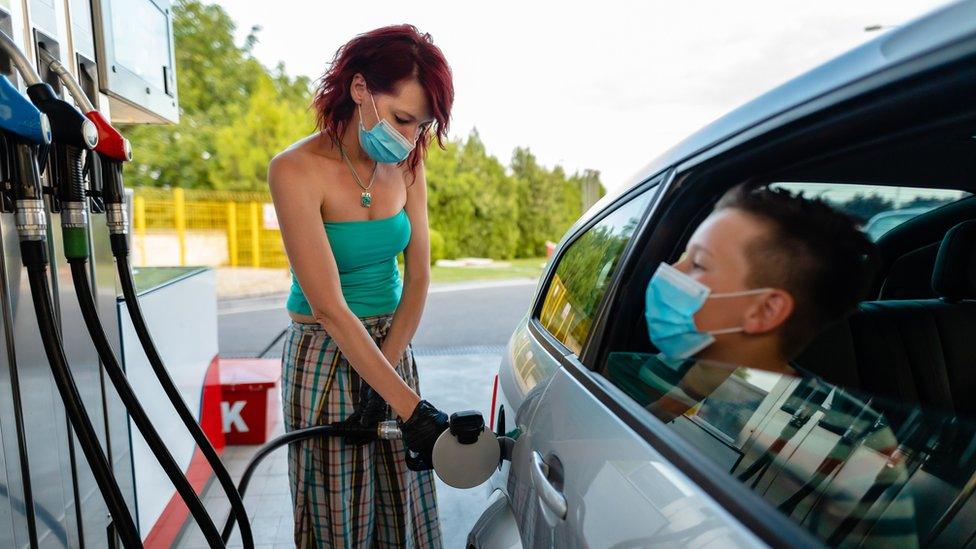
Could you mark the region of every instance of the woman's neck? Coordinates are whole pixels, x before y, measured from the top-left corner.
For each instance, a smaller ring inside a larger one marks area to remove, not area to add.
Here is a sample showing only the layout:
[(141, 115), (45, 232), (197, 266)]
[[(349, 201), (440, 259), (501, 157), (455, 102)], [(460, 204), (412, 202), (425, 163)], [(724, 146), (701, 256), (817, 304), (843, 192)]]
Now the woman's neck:
[(356, 113), (347, 125), (342, 135), (340, 140), (342, 147), (349, 159), (355, 163), (372, 164), (373, 160), (365, 152), (362, 148), (359, 141), (359, 122), (358, 113)]

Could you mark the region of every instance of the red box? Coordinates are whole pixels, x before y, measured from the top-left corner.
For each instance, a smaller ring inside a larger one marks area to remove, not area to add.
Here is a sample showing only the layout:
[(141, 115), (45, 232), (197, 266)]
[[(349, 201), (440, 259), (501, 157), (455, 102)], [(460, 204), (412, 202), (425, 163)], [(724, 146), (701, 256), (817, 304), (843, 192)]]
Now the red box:
[(278, 424), (280, 409), (279, 384), (281, 376), (281, 361), (277, 359), (221, 359), (219, 368), (221, 389), (221, 409), (222, 427), (227, 445), (245, 445), (260, 444), (265, 443)]

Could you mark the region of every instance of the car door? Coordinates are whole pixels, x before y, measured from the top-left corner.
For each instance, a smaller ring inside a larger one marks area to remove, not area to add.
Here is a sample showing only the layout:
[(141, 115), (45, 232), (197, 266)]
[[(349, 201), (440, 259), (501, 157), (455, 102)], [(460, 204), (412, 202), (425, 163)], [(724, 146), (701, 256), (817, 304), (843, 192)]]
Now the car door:
[[(533, 408), (530, 414), (524, 414), (524, 428), (514, 448), (508, 486), (514, 512), (526, 547), (570, 547), (579, 546), (630, 547), (656, 544), (746, 546), (757, 545), (757, 540), (728, 516), (577, 381), (565, 368), (560, 368), (533, 389), (533, 397), (522, 404)], [(657, 194), (658, 187), (652, 184), (619, 200), (564, 245), (547, 282), (542, 288), (540, 301), (524, 329), (525, 345), (547, 356), (530, 358), (529, 362), (545, 361), (574, 362), (587, 339), (597, 307), (632, 236)], [(515, 369), (517, 374), (533, 370), (528, 366)]]

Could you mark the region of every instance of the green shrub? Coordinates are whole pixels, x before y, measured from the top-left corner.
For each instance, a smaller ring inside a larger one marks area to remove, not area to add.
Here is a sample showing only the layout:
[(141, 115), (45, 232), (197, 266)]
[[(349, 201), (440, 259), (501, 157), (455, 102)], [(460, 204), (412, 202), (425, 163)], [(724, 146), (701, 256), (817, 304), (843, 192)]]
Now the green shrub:
[(446, 244), (444, 237), (439, 231), (432, 229), (429, 231), (430, 243), (430, 260), (432, 265), (439, 259), (445, 258)]

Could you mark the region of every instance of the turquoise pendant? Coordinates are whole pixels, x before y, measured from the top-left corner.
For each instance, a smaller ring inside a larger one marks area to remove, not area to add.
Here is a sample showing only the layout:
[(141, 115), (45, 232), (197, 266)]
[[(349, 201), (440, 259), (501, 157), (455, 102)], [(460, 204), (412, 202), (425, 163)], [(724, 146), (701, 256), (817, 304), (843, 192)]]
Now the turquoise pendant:
[(363, 192), (361, 195), (361, 206), (368, 209), (371, 205), (372, 200), (370, 192)]

